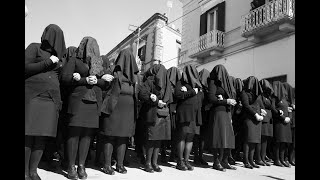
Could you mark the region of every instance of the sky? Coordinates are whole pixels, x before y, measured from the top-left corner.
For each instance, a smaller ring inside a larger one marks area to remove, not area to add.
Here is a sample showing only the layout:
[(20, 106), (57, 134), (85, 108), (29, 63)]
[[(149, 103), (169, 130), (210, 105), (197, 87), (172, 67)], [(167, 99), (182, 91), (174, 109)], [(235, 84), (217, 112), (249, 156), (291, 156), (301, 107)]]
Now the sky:
[[(173, 5), (169, 13), (169, 9), (167, 5), (167, 0), (25, 0), (25, 4), (27, 7), (29, 12), (27, 17), (25, 17), (25, 48), (31, 43), (36, 42), (40, 43), (41, 36), (46, 26), (50, 24), (56, 24), (63, 30), (66, 44), (66, 47), (73, 46), (78, 47), (83, 37), (90, 36), (96, 39), (99, 45), (101, 55), (105, 55), (130, 34), (133, 32), (128, 29), (129, 24), (137, 26), (141, 25), (155, 13), (165, 13), (169, 14), (169, 18), (168, 23), (182, 16), (182, 3), (178, 0), (170, 0)], [(175, 27), (181, 29), (182, 24), (181, 18), (174, 22)]]

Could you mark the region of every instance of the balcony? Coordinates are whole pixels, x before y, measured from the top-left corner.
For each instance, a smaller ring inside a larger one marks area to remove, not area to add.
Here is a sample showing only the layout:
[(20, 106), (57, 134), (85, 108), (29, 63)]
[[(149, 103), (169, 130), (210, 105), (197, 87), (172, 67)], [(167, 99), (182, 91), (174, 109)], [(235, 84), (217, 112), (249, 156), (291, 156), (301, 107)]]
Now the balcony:
[(194, 58), (201, 59), (209, 56), (213, 56), (217, 57), (220, 56), (224, 48), (224, 43), (225, 33), (217, 30), (213, 30), (209, 32), (208, 33), (201, 36), (190, 44), (190, 50), (189, 48), (190, 54), (189, 58)]
[(241, 20), (241, 36), (248, 38), (249, 41), (255, 42), (259, 42), (261, 38), (265, 36), (270, 34), (282, 32), (286, 33), (290, 32), (295, 31), (295, 0), (274, 0), (258, 8), (243, 16)]

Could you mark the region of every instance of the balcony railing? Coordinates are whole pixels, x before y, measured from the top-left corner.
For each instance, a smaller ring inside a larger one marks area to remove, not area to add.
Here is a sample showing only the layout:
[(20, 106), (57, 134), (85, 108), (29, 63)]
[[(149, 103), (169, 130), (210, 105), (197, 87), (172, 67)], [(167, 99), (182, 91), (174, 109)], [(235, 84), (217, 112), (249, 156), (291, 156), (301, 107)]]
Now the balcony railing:
[(255, 32), (267, 26), (270, 26), (276, 23), (288, 21), (290, 21), (294, 23), (295, 17), (295, 0), (273, 0), (243, 16), (241, 20), (241, 32), (242, 36), (247, 37), (251, 35)]
[(217, 30), (213, 30), (209, 32), (208, 33), (201, 36), (190, 44), (190, 54), (191, 56), (195, 56), (200, 55), (201, 57), (201, 52), (208, 51), (216, 49), (220, 49), (219, 50), (223, 49), (224, 45), (224, 43), (225, 33)]

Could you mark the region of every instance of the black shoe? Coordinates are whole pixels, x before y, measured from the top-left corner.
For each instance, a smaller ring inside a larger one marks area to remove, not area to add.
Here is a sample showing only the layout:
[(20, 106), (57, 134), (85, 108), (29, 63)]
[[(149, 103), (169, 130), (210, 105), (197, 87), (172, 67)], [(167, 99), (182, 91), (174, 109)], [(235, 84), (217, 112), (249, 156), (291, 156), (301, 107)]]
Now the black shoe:
[(87, 173), (86, 173), (84, 165), (80, 165), (77, 167), (77, 171), (79, 179), (87, 179)]
[(225, 172), (226, 171), (222, 166), (220, 163), (218, 164), (213, 164), (213, 169), (214, 169)]
[(193, 165), (192, 167), (188, 160), (187, 159), (185, 162), (185, 165), (189, 171), (195, 170), (194, 169)]
[(237, 168), (232, 166), (228, 163), (221, 162), (221, 166), (226, 169), (236, 170)]
[(295, 166), (295, 162), (293, 161), (289, 161), (289, 163), (293, 166)]
[(29, 175), (31, 180), (41, 180), (41, 179), (37, 173), (38, 172), (33, 172), (35, 173), (30, 173), (30, 175)]
[(162, 169), (158, 166), (160, 165), (154, 164), (152, 164), (152, 167), (154, 171), (158, 172), (162, 172)]
[(284, 167), (284, 165), (278, 160), (279, 161), (274, 161), (274, 165), (282, 167)]
[(183, 160), (179, 160), (177, 163), (176, 168), (180, 170), (185, 171), (188, 169), (185, 164)]
[(256, 168), (260, 168), (257, 164), (253, 162), (248, 162), (250, 163), (252, 167)]
[(232, 157), (228, 157), (228, 163), (231, 165), (235, 165), (236, 163), (236, 162)]
[(208, 165), (208, 163), (202, 158), (200, 158), (200, 161), (201, 165)]
[(125, 174), (127, 173), (127, 171), (123, 165), (118, 165), (120, 166), (117, 165), (116, 167), (116, 171), (120, 173)]
[(75, 166), (71, 166), (70, 168), (69, 166), (67, 173), (67, 177), (68, 179), (77, 180), (78, 178), (78, 174), (76, 170)]
[(266, 165), (262, 160), (260, 161), (259, 161), (254, 162), (258, 165), (262, 166), (266, 166)]
[(105, 174), (114, 175), (115, 173), (112, 167), (110, 166), (104, 166), (102, 169), (102, 170)]
[(265, 165), (267, 166), (271, 166), (272, 165), (267, 162), (262, 160)]
[(285, 161), (279, 161), (286, 167), (291, 167), (290, 164)]
[(147, 163), (145, 165), (145, 171), (151, 173), (155, 172), (154, 171), (153, 166), (152, 168), (151, 164)]
[(253, 169), (253, 168), (249, 163), (245, 163), (244, 166), (244, 167), (249, 169)]

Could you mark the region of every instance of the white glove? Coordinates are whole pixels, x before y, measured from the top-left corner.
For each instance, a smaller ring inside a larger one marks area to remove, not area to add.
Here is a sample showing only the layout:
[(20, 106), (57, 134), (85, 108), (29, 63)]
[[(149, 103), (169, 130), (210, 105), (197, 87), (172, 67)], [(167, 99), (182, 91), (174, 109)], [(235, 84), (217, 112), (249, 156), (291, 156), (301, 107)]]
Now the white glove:
[(51, 54), (50, 59), (53, 63), (57, 63), (59, 60), (56, 56), (52, 55)]
[(81, 77), (79, 73), (73, 73), (73, 78), (75, 81), (79, 81)]

